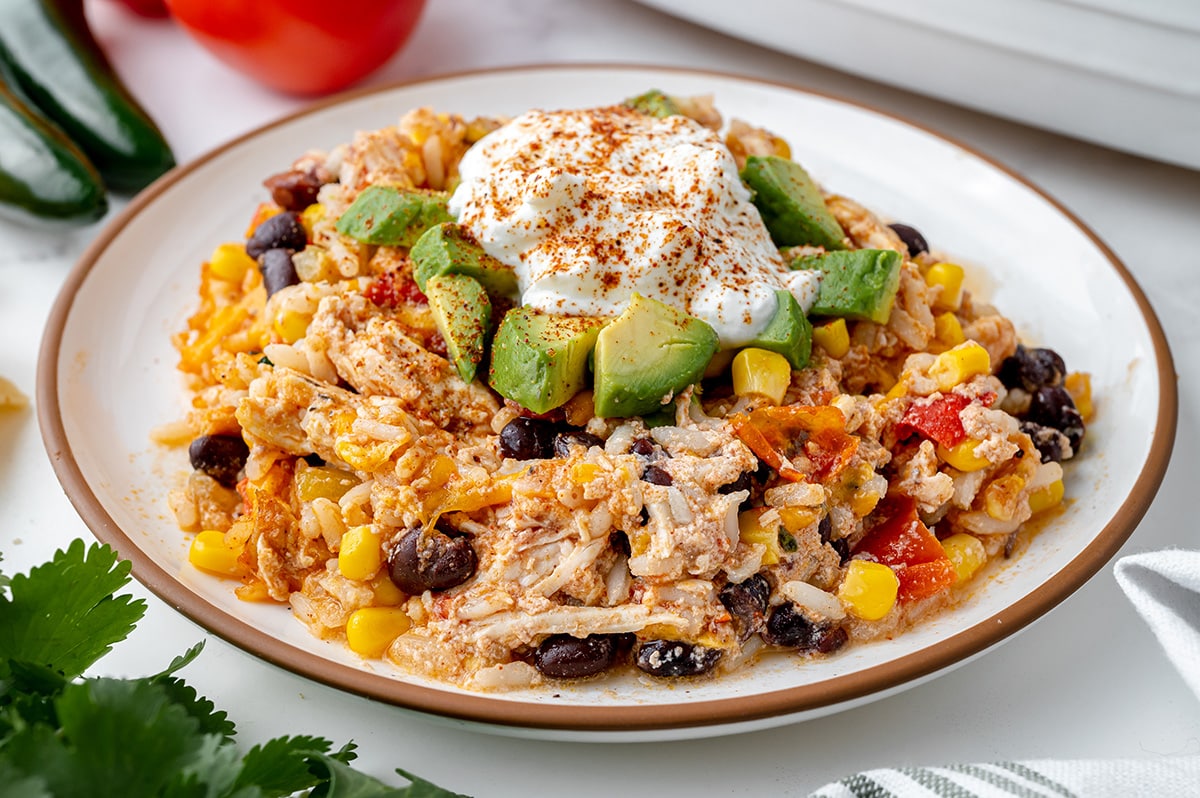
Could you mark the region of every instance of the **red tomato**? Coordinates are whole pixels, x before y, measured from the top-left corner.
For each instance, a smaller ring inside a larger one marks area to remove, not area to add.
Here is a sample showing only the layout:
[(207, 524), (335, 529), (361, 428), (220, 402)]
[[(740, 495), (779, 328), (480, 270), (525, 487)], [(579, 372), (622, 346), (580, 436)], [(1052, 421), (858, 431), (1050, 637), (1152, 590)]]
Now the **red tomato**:
[(967, 437), (959, 413), (972, 401), (964, 396), (951, 393), (935, 399), (924, 398), (915, 400), (902, 417), (898, 431), (901, 437), (905, 437), (914, 431), (950, 449)]
[(746, 415), (739, 414), (730, 419), (736, 434), (752, 451), (785, 479), (794, 482), (804, 481), (811, 476), (814, 481), (822, 482), (835, 477), (845, 469), (858, 447), (858, 439), (845, 432), (845, 418), (839, 409), (829, 406), (792, 406), (759, 408)]
[(292, 94), (311, 95), (326, 93), (348, 86), (383, 65), (412, 34), (426, 0), (251, 0), (165, 0), (171, 13), (201, 44), (226, 63), (270, 87)]
[(164, 18), (168, 16), (168, 12), (165, 5), (164, 0), (116, 0), (122, 5), (126, 7), (137, 15), (148, 18)]

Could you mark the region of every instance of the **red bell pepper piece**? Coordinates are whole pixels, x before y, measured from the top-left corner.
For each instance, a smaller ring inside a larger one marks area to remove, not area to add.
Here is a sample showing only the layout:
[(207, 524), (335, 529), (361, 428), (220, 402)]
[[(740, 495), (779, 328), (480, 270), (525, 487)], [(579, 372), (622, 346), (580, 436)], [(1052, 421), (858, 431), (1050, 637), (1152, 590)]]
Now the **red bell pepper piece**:
[(928, 597), (948, 588), (955, 583), (957, 576), (952, 564), (937, 538), (920, 519), (913, 500), (906, 496), (893, 496), (885, 499), (875, 511), (886, 516), (886, 520), (873, 528), (855, 549), (855, 553), (868, 553), (879, 562), (894, 568), (900, 583), (898, 597), (902, 602)]
[(899, 436), (903, 438), (915, 432), (947, 448), (952, 448), (967, 437), (959, 415), (962, 410), (971, 403), (971, 400), (958, 394), (948, 393), (936, 398), (926, 398), (918, 399), (911, 404), (900, 421), (898, 431)]
[(746, 414), (735, 415), (731, 420), (735, 433), (752, 451), (785, 479), (798, 482), (810, 479), (815, 482), (822, 482), (838, 476), (846, 467), (857, 450), (859, 440), (845, 431), (845, 418), (839, 409), (829, 406), (791, 406), (761, 408)]

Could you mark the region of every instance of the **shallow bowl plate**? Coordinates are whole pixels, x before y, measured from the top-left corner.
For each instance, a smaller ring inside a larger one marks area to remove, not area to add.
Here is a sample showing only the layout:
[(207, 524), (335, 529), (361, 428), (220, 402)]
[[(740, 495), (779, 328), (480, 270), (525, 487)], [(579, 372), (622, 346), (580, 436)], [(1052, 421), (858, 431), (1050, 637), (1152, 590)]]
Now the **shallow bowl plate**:
[[(424, 713), (502, 733), (559, 739), (613, 740), (687, 738), (761, 728), (831, 713), (911, 687), (988, 650), (1050, 610), (1100, 569), (1126, 540), (1149, 505), (1165, 470), (1174, 436), (1176, 399), (1170, 355), (1158, 321), (1129, 273), (1091, 232), (1049, 197), (1004, 167), (929, 131), (852, 103), (787, 87), (724, 75), (652, 68), (599, 66), (534, 68), (445, 77), (337, 98), (253, 132), (175, 170), (138, 197), (99, 237), (71, 274), (51, 314), (40, 358), (38, 391), (43, 433), (54, 467), (74, 505), (95, 534), (133, 562), (133, 574), (170, 605), (236, 646), (313, 680)], [(611, 103), (651, 87), (682, 95), (711, 93), (726, 118), (739, 117), (782, 134), (816, 180), (892, 219), (915, 224), (938, 251), (952, 254), (967, 266), (971, 287), (1013, 317), (1025, 341), (1056, 347), (1071, 367), (1091, 372), (1097, 410), (1083, 453), (1067, 470), (1068, 506), (1013, 560), (994, 572), (956, 608), (893, 639), (858, 646), (816, 663), (779, 655), (721, 680), (669, 683), (636, 676), (492, 695), (466, 692), (396, 672), (381, 661), (362, 661), (339, 643), (316, 641), (285, 607), (238, 602), (229, 583), (186, 566), (188, 537), (176, 530), (164, 497), (187, 474), (186, 452), (151, 445), (152, 428), (183, 416), (187, 400), (170, 341), (195, 304), (199, 265), (219, 242), (238, 240), (257, 203), (267, 198), (260, 182), (307, 150), (331, 148), (361, 130), (391, 125), (408, 109), (424, 105), (457, 113), (514, 115), (532, 107), (581, 107)]]

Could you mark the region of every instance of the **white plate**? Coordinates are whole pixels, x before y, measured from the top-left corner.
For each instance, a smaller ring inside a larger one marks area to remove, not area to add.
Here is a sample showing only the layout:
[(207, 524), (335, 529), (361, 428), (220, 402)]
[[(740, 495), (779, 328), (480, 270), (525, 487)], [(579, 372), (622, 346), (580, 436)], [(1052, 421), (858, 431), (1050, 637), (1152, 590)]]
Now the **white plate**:
[[(553, 739), (615, 740), (684, 738), (748, 730), (819, 716), (908, 688), (989, 649), (1051, 609), (1102, 567), (1134, 529), (1164, 474), (1174, 434), (1176, 399), (1170, 358), (1160, 326), (1132, 278), (1095, 237), (1045, 195), (1005, 169), (941, 137), (857, 105), (780, 86), (716, 74), (608, 66), (525, 69), (448, 77), (346, 96), (259, 130), (171, 173), (138, 198), (98, 239), (71, 275), (52, 313), (40, 358), (39, 399), (45, 444), (65, 489), (93, 532), (133, 561), (135, 576), (180, 611), (236, 645), (300, 674), (361, 694), (492, 731)], [(1027, 340), (1054, 345), (1071, 367), (1091, 372), (1098, 411), (1081, 456), (1068, 467), (1066, 511), (959, 607), (892, 640), (857, 646), (825, 660), (803, 663), (790, 656), (771, 657), (738, 676), (675, 685), (633, 676), (545, 689), (492, 695), (470, 693), (406, 676), (377, 661), (362, 661), (338, 643), (319, 642), (283, 607), (238, 602), (229, 582), (202, 575), (186, 565), (187, 540), (173, 525), (164, 495), (188, 470), (185, 452), (158, 449), (148, 441), (152, 428), (182, 416), (186, 399), (169, 339), (194, 306), (199, 264), (219, 242), (238, 239), (256, 204), (267, 197), (259, 182), (309, 148), (330, 148), (360, 130), (390, 125), (406, 110), (421, 104), (465, 114), (516, 114), (530, 107), (586, 106), (613, 102), (653, 86), (678, 94), (712, 93), (722, 112), (767, 126), (790, 140), (796, 158), (821, 182), (891, 218), (917, 225), (936, 249), (963, 259), (981, 289), (1015, 320)]]

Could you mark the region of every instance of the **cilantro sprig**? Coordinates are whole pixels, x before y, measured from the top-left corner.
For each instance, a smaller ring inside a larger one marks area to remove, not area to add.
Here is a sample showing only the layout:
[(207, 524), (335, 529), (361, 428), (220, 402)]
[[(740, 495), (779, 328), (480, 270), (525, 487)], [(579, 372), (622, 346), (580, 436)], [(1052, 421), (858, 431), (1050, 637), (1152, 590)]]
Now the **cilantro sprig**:
[(236, 728), (227, 715), (175, 674), (201, 654), (201, 643), (171, 662), (161, 673), (130, 679), (83, 676), (101, 658), (131, 633), (146, 611), (145, 601), (116, 593), (129, 582), (130, 565), (108, 547), (76, 540), (46, 563), (20, 575), (0, 579), (0, 794), (17, 798), (135, 798), (281, 798), (302, 793), (318, 798), (465, 798), (397, 768), (397, 773), (411, 783), (395, 788), (350, 767), (355, 755), (352, 742), (335, 750), (330, 740), (301, 734), (276, 738), (242, 753), (235, 741)]

